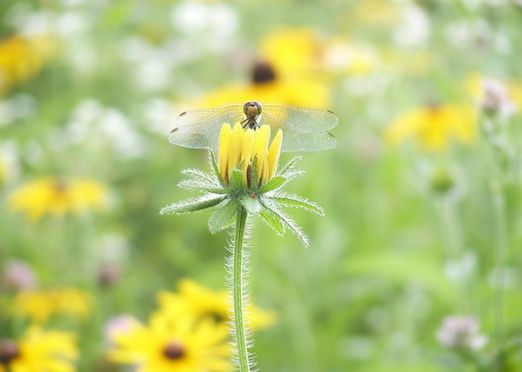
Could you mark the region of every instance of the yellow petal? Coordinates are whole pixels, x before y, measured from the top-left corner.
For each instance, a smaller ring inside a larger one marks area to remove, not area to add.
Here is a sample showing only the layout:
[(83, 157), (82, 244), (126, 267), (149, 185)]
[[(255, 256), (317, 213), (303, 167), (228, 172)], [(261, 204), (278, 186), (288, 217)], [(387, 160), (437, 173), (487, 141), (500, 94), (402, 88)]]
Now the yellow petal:
[(263, 125), (256, 131), (256, 135), (255, 148), (254, 152), (257, 157), (257, 162), (256, 167), (257, 165), (258, 178), (260, 179), (263, 162), (267, 155), (268, 144), (270, 137), (270, 127), (267, 125)]
[(230, 151), (228, 155), (228, 175), (230, 175), (233, 170), (239, 167), (239, 163), (241, 158), (242, 144), (242, 137), (244, 131), (240, 123), (236, 123), (232, 130), (232, 136), (230, 144)]
[(283, 134), (281, 129), (279, 129), (271, 143), (268, 153), (268, 179), (272, 178), (276, 172), (279, 159), (280, 155)]
[(230, 144), (232, 133), (232, 128), (228, 123), (224, 123), (220, 131), (218, 151), (218, 167), (221, 178), (226, 182), (228, 179), (228, 160), (230, 148)]

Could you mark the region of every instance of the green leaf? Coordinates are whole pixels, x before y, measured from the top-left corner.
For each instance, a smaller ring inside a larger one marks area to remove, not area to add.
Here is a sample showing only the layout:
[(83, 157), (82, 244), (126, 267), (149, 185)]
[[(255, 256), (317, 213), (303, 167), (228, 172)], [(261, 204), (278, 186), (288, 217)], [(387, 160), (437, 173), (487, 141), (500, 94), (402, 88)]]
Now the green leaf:
[(273, 200), (284, 206), (285, 206), (303, 209), (307, 211), (315, 214), (320, 216), (324, 216), (324, 210), (320, 206), (313, 202), (305, 198), (298, 196), (298, 195), (282, 193), (281, 192), (268, 197)]
[(229, 188), (235, 191), (241, 191), (246, 190), (247, 185), (242, 173), (239, 169), (233, 169), (230, 176)]
[(301, 160), (302, 160), (302, 157), (301, 156), (297, 156), (293, 158), (281, 168), (278, 174), (282, 176), (285, 176), (286, 173), (294, 169), (296, 164)]
[(286, 182), (286, 181), (285, 177), (279, 176), (275, 176), (269, 180), (260, 187), (259, 192), (263, 193), (277, 189), (283, 186)]
[(260, 200), (261, 204), (270, 211), (278, 217), (284, 225), (290, 229), (294, 234), (306, 247), (310, 247), (310, 243), (308, 238), (301, 228), (289, 217), (284, 214), (279, 208), (276, 202), (272, 201), (268, 199)]
[(229, 201), (219, 206), (216, 210), (210, 217), (208, 223), (209, 229), (212, 234), (214, 234), (230, 226), (234, 222), (234, 218), (238, 212), (239, 204), (234, 200), (229, 200)]
[(215, 206), (220, 203), (224, 200), (226, 196), (217, 196), (207, 194), (196, 198), (186, 199), (186, 200), (171, 204), (164, 207), (160, 210), (160, 215), (179, 214), (187, 213), (206, 209)]
[(258, 202), (257, 198), (253, 197), (250, 196), (250, 195), (246, 195), (240, 199), (241, 205), (246, 209), (249, 214), (256, 214), (260, 212), (262, 208), (261, 204)]
[(200, 190), (209, 192), (217, 194), (222, 194), (226, 193), (226, 189), (225, 189), (218, 184), (213, 183), (206, 181), (198, 179), (187, 179), (179, 182), (177, 187), (193, 190)]
[(271, 211), (268, 209), (262, 209), (260, 213), (260, 217), (261, 216), (263, 221), (275, 231), (277, 235), (283, 235), (285, 231), (284, 225), (280, 218)]

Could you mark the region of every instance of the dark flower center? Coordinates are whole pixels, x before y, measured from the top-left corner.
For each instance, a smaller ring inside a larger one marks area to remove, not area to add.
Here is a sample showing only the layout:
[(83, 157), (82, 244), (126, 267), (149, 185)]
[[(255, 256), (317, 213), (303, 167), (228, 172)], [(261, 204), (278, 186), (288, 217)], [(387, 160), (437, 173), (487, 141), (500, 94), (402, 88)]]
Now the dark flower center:
[(259, 84), (268, 83), (273, 81), (277, 79), (276, 73), (272, 65), (265, 61), (259, 61), (254, 63), (252, 70), (251, 80), (255, 84)]
[(186, 355), (186, 351), (184, 347), (181, 343), (175, 341), (166, 345), (163, 350), (163, 355), (168, 359), (173, 360), (177, 360), (181, 359)]
[(20, 355), (20, 351), (16, 343), (10, 340), (1, 340), (0, 343), (0, 364), (6, 365), (10, 364), (11, 361), (15, 359)]
[(221, 323), (228, 320), (228, 317), (225, 315), (221, 313), (212, 311), (214, 312), (210, 312), (206, 313), (204, 317), (207, 317), (211, 319), (216, 323)]

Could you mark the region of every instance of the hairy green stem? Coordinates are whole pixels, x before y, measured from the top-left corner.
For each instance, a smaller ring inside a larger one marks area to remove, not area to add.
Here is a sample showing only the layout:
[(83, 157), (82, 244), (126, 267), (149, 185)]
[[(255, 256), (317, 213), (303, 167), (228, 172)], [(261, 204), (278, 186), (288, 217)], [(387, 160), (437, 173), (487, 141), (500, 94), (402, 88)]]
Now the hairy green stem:
[[(506, 259), (507, 243), (505, 202), (500, 182), (494, 182), (491, 187), (492, 191), (492, 201), (495, 214), (496, 226), (495, 263), (495, 332), (496, 344), (498, 355), (502, 352), (504, 344), (504, 287), (505, 283), (503, 271)], [(498, 370), (498, 366), (495, 366), (495, 370)]]
[(244, 207), (240, 207), (237, 216), (233, 252), (233, 289), (233, 301), (234, 323), (238, 363), (240, 372), (250, 372), (250, 363), (248, 353), (244, 317), (244, 289), (243, 277), (244, 273), (243, 250), (243, 246), (247, 216), (247, 212)]

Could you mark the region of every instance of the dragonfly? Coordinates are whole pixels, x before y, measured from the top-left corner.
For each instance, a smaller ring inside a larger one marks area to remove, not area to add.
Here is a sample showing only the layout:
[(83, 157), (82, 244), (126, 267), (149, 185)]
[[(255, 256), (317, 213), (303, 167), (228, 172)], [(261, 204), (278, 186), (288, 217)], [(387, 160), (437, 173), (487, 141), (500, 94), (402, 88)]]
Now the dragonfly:
[(263, 104), (257, 101), (249, 101), (245, 103), (213, 108), (189, 110), (182, 113), (177, 117), (174, 128), (169, 135), (169, 143), (190, 148), (204, 148), (217, 150), (219, 134), (221, 127), (224, 123), (234, 124), (239, 123), (246, 129), (256, 130), (263, 125), (269, 125), (274, 135), (279, 128), (283, 130), (282, 152), (295, 152), (318, 151), (330, 149), (336, 147), (336, 138), (327, 131), (338, 125), (339, 119), (332, 111), (312, 108), (301, 108), (283, 105)]

